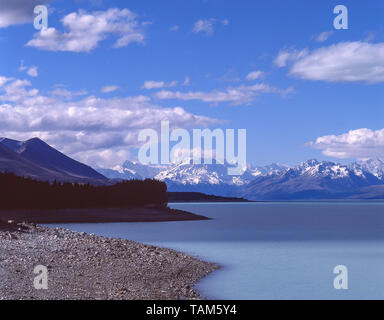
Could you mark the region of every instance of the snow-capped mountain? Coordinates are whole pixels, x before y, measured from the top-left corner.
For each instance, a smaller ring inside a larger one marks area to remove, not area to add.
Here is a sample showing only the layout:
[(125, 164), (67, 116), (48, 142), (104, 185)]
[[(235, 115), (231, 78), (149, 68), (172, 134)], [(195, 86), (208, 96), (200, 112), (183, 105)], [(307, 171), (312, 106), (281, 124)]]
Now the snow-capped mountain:
[(363, 179), (371, 179), (373, 174), (373, 173), (368, 170), (366, 170), (360, 166), (344, 165), (328, 161), (324, 161), (320, 162), (316, 159), (312, 159), (301, 163), (297, 166), (291, 169), (295, 174), (299, 176), (320, 177), (327, 177), (331, 179), (340, 179), (348, 177), (357, 176)]
[(383, 182), (372, 173), (358, 168), (353, 168), (347, 165), (343, 165), (327, 161), (320, 162), (314, 159), (300, 163), (297, 167), (287, 169), (283, 173), (271, 176), (262, 176), (258, 177), (239, 191), (239, 195), (251, 199), (276, 199), (280, 200), (289, 199), (320, 199), (347, 198), (358, 193), (363, 188), (375, 185), (379, 185)]
[(118, 170), (100, 171), (110, 178), (154, 178), (166, 182), (169, 191), (200, 192), (222, 196), (238, 196), (254, 200), (293, 199), (321, 199), (358, 197), (358, 195), (364, 193), (364, 198), (369, 198), (372, 193), (375, 198), (380, 197), (381, 191), (384, 184), (383, 173), (384, 163), (379, 159), (355, 162), (349, 165), (340, 164), (328, 161), (320, 161), (313, 159), (303, 162), (292, 168), (285, 165), (274, 164), (256, 167), (249, 166), (241, 176), (231, 176), (227, 175), (229, 165), (209, 164), (196, 164), (184, 163), (165, 167), (143, 166), (137, 163), (127, 162)]
[(256, 177), (262, 175), (272, 175), (279, 174), (289, 168), (285, 165), (273, 164), (265, 166), (252, 167), (248, 167), (241, 176), (231, 176), (227, 174), (228, 168), (232, 166), (228, 164), (193, 164), (186, 162), (178, 164), (166, 166), (144, 165), (137, 162), (127, 161), (121, 166), (117, 166), (111, 169), (98, 168), (99, 172), (111, 178), (132, 179), (155, 178), (162, 181), (166, 180), (176, 182), (185, 185), (189, 184), (193, 185), (202, 183), (217, 184), (246, 185)]
[(186, 164), (181, 164), (172, 166), (155, 176), (156, 179), (166, 182), (170, 191), (197, 191), (227, 196), (232, 194), (242, 187), (247, 185), (251, 182), (258, 176), (271, 176), (277, 174), (279, 174), (287, 169), (287, 166), (285, 166), (274, 164), (262, 167), (249, 167), (245, 169), (243, 174), (239, 176), (234, 176), (228, 175), (228, 168), (232, 166), (228, 164)]
[(371, 159), (358, 161), (351, 164), (350, 166), (353, 170), (364, 172), (362, 171), (367, 171), (371, 173), (381, 180), (384, 180), (384, 160), (377, 158), (375, 159)]
[(167, 183), (169, 191), (195, 191), (228, 196), (236, 192), (239, 188), (248, 184), (257, 177), (263, 175), (269, 176), (279, 174), (287, 169), (288, 166), (276, 164), (265, 166), (253, 167), (249, 166), (241, 176), (232, 176), (228, 175), (228, 168), (232, 166), (229, 164), (192, 164), (187, 162), (166, 166), (145, 166), (135, 162), (127, 161), (121, 166), (110, 169), (98, 169), (99, 172), (111, 178), (130, 179), (154, 178)]
[(250, 182), (254, 178), (247, 169), (242, 176), (229, 176), (228, 173), (229, 164), (196, 164), (180, 163), (182, 164), (173, 165), (169, 167), (155, 176), (156, 179), (166, 182), (168, 187), (169, 191), (197, 191), (205, 193), (221, 195), (229, 195), (233, 193), (235, 189)]
[(162, 171), (166, 169), (166, 166), (161, 166), (143, 165), (137, 162), (126, 160), (123, 165), (115, 167), (111, 169), (98, 168), (97, 170), (102, 174), (112, 179), (123, 179), (127, 180), (136, 179), (142, 179), (153, 178)]
[(248, 170), (253, 177), (262, 176), (268, 176), (277, 175), (282, 173), (288, 169), (289, 169), (289, 166), (281, 164), (273, 163), (272, 164), (264, 166), (249, 167)]
[(0, 138), (0, 172), (12, 172), (18, 175), (31, 177), (40, 180), (51, 181), (55, 180), (69, 182), (88, 182), (96, 184), (112, 183), (106, 178), (131, 179), (139, 179), (154, 178), (166, 182), (169, 191), (190, 191), (199, 192), (221, 196), (241, 197), (253, 200), (334, 199), (343, 199), (348, 198), (359, 199), (384, 199), (384, 161), (380, 159), (373, 159), (355, 162), (347, 165), (313, 159), (301, 163), (294, 167), (276, 164), (256, 167), (248, 166), (240, 176), (232, 176), (228, 175), (229, 164), (198, 164), (184, 163), (166, 166), (149, 166), (127, 160), (122, 166), (111, 169), (99, 169), (97, 173), (92, 168), (70, 158), (51, 147), (43, 141), (36, 138), (25, 141), (17, 141), (5, 138)]

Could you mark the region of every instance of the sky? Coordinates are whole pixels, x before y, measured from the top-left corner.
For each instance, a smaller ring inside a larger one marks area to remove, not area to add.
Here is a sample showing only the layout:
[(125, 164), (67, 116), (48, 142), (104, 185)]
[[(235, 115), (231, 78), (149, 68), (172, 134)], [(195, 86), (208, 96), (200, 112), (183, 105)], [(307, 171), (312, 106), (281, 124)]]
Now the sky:
[[(361, 1), (303, 0), (163, 0), (120, 1), (116, 0), (0, 0), (0, 136), (22, 140), (37, 136), (70, 156), (96, 167), (111, 167), (136, 158), (140, 144), (137, 138), (139, 130), (151, 128), (159, 130), (161, 120), (168, 120), (172, 128), (198, 129), (202, 128), (247, 129), (247, 162), (262, 165), (274, 162), (291, 165), (312, 158), (343, 162), (360, 159), (384, 156), (384, 2), (380, 0)], [(46, 5), (48, 9), (48, 28), (35, 30), (33, 9), (37, 5)], [(348, 29), (334, 29), (334, 7), (341, 4), (348, 8)]]

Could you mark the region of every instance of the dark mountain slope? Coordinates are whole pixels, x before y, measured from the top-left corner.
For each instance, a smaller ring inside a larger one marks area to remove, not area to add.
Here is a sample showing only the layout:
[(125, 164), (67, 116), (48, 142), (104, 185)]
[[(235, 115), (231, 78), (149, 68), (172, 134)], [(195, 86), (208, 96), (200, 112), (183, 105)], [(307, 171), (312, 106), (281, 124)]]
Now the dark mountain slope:
[(55, 173), (34, 163), (23, 157), (17, 153), (6, 147), (0, 143), (0, 172), (11, 172), (17, 175), (22, 176), (26, 176), (37, 179), (46, 180), (50, 180), (54, 174), (56, 178), (60, 178)]
[(53, 148), (40, 139), (36, 138), (31, 139), (24, 142), (4, 138), (0, 138), (0, 170), (3, 172), (11, 172), (21, 176), (26, 176), (41, 180), (51, 181), (56, 180), (66, 182), (88, 182), (96, 184), (101, 184), (106, 183), (108, 179), (90, 167), (75, 160), (74, 160)]
[(15, 151), (24, 157), (34, 162), (64, 173), (80, 178), (105, 179), (105, 177), (90, 167), (71, 158), (65, 155), (57, 150), (53, 148), (43, 141), (37, 138), (34, 138), (21, 143), (20, 147)]

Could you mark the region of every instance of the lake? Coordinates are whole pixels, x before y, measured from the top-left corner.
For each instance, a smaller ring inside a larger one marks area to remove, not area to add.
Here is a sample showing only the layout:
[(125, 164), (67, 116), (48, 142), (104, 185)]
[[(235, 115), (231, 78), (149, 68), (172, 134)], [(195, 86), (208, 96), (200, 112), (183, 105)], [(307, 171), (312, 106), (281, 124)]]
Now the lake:
[[(194, 255), (202, 259), (219, 264), (222, 268), (202, 280), (197, 286), (203, 297), (210, 299), (384, 299), (384, 202), (267, 202), (263, 203), (180, 203), (170, 204), (171, 207), (204, 215), (214, 219), (209, 221), (146, 223), (65, 224), (57, 225), (49, 225), (111, 237), (117, 237), (174, 249)], [(336, 290), (333, 283), (336, 276), (333, 272), (336, 265), (345, 265), (348, 270), (348, 290)]]

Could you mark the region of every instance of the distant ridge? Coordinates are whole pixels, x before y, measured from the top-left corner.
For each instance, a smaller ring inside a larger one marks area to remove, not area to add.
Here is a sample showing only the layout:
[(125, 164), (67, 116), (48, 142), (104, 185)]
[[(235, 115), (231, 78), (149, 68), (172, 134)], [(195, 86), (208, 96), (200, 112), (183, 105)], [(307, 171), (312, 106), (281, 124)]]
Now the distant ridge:
[(212, 195), (208, 195), (203, 193), (195, 192), (167, 192), (168, 198), (168, 202), (249, 202), (249, 200), (242, 198), (228, 197), (224, 197)]
[[(294, 167), (277, 164), (272, 164), (268, 166), (256, 167), (248, 166), (241, 176), (228, 176), (227, 171), (228, 164), (221, 165), (217, 164), (209, 165), (203, 164), (197, 165), (189, 163), (176, 164), (163, 168), (151, 166), (140, 166), (140, 172), (150, 173), (150, 169), (154, 171), (153, 176), (148, 176), (166, 182), (169, 192), (199, 192), (219, 196), (245, 198), (251, 200), (288, 200), (351, 199), (384, 199), (384, 161), (379, 159), (373, 159), (355, 162), (348, 165), (327, 161), (320, 161), (312, 159), (303, 162)], [(129, 174), (131, 179), (139, 177), (138, 165), (133, 166), (128, 160), (119, 170), (104, 170), (105, 175), (111, 178), (117, 176), (123, 178)]]
[[(279, 175), (267, 176), (260, 176), (240, 191), (241, 195), (253, 200), (261, 199), (276, 200), (305, 200), (328, 199), (347, 199), (353, 196), (357, 198), (363, 188), (383, 184), (380, 179), (368, 171), (355, 170), (346, 166), (327, 161), (318, 162), (315, 158), (301, 163), (297, 166), (289, 169)], [(380, 196), (384, 199), (384, 193)]]
[(20, 176), (29, 177), (39, 180), (46, 181), (76, 182), (83, 183), (102, 184), (107, 183), (109, 179), (88, 166), (77, 161), (67, 156), (50, 146), (39, 138), (35, 138), (25, 141), (19, 141), (6, 138), (0, 138), (0, 171), (5, 172), (10, 172)]

